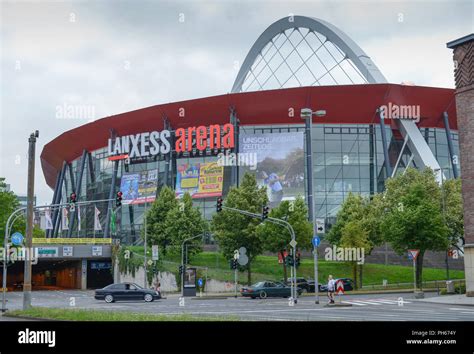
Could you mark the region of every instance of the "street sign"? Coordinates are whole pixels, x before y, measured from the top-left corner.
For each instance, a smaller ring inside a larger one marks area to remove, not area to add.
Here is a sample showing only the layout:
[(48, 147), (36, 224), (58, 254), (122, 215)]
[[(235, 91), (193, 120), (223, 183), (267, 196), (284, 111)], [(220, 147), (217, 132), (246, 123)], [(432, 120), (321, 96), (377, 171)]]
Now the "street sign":
[(412, 250), (408, 250), (408, 256), (410, 260), (416, 260), (417, 257), (420, 251), (419, 249), (410, 249)]
[(159, 250), (158, 245), (152, 245), (152, 260), (154, 261), (158, 261), (159, 259)]
[(245, 266), (248, 262), (248, 256), (245, 254), (244, 254), (239, 257), (238, 262), (241, 266)]
[(20, 246), (22, 244), (23, 240), (23, 236), (20, 232), (16, 232), (11, 236), (11, 240), (13, 244), (13, 245)]
[(315, 219), (316, 227), (316, 232), (319, 234), (325, 234), (325, 219), (323, 218), (317, 218)]
[(238, 262), (241, 266), (245, 266), (248, 262), (248, 256), (246, 255), (246, 251), (247, 251), (245, 247), (241, 247), (239, 250), (238, 258)]
[(320, 244), (320, 238), (316, 235), (315, 235), (312, 240), (312, 243), (314, 247), (318, 247)]
[(199, 278), (198, 281), (198, 286), (201, 287), (202, 287), (203, 283), (203, 282), (202, 278)]
[(338, 295), (342, 293), (343, 295), (344, 293), (344, 285), (342, 280), (338, 280), (336, 283), (336, 294), (338, 294)]
[(289, 244), (290, 244), (290, 246), (294, 248), (294, 246), (295, 248), (297, 244), (296, 240), (292, 239)]

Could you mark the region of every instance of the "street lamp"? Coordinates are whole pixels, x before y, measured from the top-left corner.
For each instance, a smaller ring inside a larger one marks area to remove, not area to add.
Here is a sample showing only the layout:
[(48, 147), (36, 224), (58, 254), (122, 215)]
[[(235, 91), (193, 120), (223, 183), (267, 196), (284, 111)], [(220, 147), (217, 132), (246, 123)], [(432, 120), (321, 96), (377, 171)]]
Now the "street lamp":
[[(313, 225), (313, 236), (316, 236), (316, 226), (314, 209), (313, 186), (313, 170), (312, 147), (312, 139), (311, 135), (312, 127), (312, 119), (313, 115), (317, 117), (323, 117), (327, 114), (325, 110), (312, 111), (312, 108), (302, 108), (301, 110), (300, 117), (305, 120), (305, 130), (306, 152), (306, 165), (307, 177), (308, 199), (308, 217)], [(319, 304), (318, 259), (318, 247), (314, 246), (314, 266), (315, 288), (315, 304)]]

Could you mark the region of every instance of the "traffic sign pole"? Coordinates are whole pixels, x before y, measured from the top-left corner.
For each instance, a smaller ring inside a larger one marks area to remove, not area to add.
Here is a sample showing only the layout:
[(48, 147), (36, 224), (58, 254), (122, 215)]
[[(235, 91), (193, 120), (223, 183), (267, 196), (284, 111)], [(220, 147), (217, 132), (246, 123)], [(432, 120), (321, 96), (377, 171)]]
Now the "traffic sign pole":
[(315, 289), (315, 304), (319, 304), (319, 295), (318, 268), (318, 246), (314, 247), (314, 269)]

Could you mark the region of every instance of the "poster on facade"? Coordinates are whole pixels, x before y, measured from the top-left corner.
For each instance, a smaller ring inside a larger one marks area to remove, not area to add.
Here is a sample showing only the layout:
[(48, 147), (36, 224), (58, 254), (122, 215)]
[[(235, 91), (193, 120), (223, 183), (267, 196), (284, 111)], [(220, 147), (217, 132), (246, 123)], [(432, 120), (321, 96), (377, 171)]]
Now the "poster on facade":
[(198, 198), (217, 197), (222, 195), (224, 166), (217, 166), (217, 162), (210, 162), (208, 163), (200, 163), (180, 164), (178, 167), (178, 172), (176, 182), (176, 196), (181, 197), (187, 192), (194, 198)]
[(158, 178), (157, 170), (150, 170), (148, 171), (144, 171), (124, 174), (121, 179), (121, 185), (120, 189), (123, 193), (122, 198), (122, 204), (139, 204), (147, 202), (153, 202), (156, 197), (156, 193)]
[(239, 170), (240, 179), (247, 172), (256, 174), (257, 181), (259, 185), (267, 187), (267, 192), (269, 200), (269, 206), (272, 208), (278, 205), (282, 200), (293, 200), (299, 195), (304, 196), (305, 177), (304, 164), (304, 136), (303, 132), (290, 132), (286, 133), (269, 133), (253, 134), (241, 133), (239, 137), (239, 155), (243, 154), (243, 157), (253, 154), (256, 158), (257, 163), (256, 166), (244, 166), (240, 165)]

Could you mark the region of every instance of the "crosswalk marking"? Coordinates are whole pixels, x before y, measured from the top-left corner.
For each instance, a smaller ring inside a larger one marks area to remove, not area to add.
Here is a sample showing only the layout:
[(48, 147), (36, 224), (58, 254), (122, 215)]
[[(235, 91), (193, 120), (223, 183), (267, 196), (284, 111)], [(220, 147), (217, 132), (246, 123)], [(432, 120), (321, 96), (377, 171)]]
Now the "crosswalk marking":
[[(384, 304), (394, 305), (398, 305), (399, 301), (397, 300), (383, 299), (368, 299), (366, 300), (360, 300), (342, 301), (342, 303), (350, 304), (358, 306), (362, 306), (373, 305), (380, 306)], [(406, 304), (412, 303), (411, 302), (403, 300), (399, 303)]]

